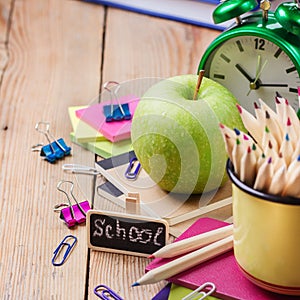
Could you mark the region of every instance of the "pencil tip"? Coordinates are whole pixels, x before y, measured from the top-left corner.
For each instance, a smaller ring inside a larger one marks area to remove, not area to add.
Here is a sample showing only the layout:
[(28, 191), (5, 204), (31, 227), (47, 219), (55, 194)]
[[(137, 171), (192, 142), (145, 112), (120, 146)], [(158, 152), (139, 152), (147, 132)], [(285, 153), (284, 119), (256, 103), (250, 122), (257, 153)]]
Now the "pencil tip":
[(236, 135), (240, 135), (240, 131), (236, 128), (234, 128), (234, 130), (236, 134)]
[(131, 287), (139, 286), (140, 284), (137, 282), (136, 282), (132, 284)]
[(152, 254), (153, 255), (149, 255), (148, 258), (151, 259), (156, 257)]
[(240, 114), (242, 113), (242, 107), (238, 104), (236, 104), (236, 106)]
[(282, 98), (282, 97), (278, 91), (276, 91), (276, 97), (278, 97)]

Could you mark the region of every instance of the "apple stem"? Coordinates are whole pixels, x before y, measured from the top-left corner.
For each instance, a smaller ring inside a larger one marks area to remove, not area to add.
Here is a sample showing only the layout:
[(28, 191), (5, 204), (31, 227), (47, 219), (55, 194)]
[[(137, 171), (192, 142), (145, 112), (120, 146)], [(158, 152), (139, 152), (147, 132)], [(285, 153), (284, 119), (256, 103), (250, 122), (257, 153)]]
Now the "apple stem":
[(197, 96), (201, 85), (202, 80), (204, 76), (204, 72), (205, 72), (204, 70), (200, 70), (198, 74), (198, 79), (196, 87), (193, 98), (193, 100), (197, 100)]

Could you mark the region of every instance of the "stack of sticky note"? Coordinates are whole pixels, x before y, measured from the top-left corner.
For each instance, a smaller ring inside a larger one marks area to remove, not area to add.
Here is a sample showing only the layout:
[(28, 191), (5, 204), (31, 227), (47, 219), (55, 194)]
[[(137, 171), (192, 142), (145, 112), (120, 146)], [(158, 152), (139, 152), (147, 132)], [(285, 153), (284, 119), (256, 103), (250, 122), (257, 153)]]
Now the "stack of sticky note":
[[(73, 142), (88, 150), (105, 158), (131, 151), (132, 149), (131, 140), (130, 138), (132, 118), (129, 120), (125, 120), (110, 122), (106, 122), (106, 118), (104, 112), (104, 107), (110, 105), (110, 102), (105, 101), (89, 106), (75, 106), (69, 107), (68, 111), (73, 130), (70, 135)], [(128, 103), (130, 114), (133, 116), (139, 100), (137, 97), (130, 95), (119, 98), (119, 103), (122, 104)]]

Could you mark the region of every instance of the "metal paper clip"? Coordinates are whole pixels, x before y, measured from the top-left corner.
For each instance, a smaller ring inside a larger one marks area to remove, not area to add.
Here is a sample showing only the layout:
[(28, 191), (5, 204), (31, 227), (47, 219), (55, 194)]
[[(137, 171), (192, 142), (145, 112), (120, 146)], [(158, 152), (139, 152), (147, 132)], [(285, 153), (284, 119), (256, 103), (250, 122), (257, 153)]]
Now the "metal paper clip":
[(105, 285), (101, 284), (97, 286), (96, 286), (94, 290), (94, 294), (100, 298), (100, 299), (107, 300), (114, 300), (112, 299), (119, 300), (125, 300), (122, 298), (111, 289)]
[(135, 180), (137, 177), (141, 167), (141, 165), (137, 158), (136, 157), (132, 157), (130, 161), (125, 173), (125, 177), (130, 180)]
[[(210, 282), (206, 282), (195, 290), (183, 298), (181, 299), (184, 300), (200, 300), (204, 299), (212, 294), (216, 289), (216, 288), (214, 284)], [(205, 289), (209, 291), (205, 292), (204, 291)]]
[[(40, 153), (41, 156), (45, 157), (45, 159), (49, 162), (53, 163), (58, 159), (62, 158), (65, 156), (70, 155), (71, 151), (71, 147), (67, 146), (62, 138), (58, 139), (56, 139), (50, 134), (49, 130), (50, 124), (47, 122), (38, 122), (35, 127), (36, 130), (41, 133), (44, 134), (49, 144), (44, 146), (42, 146)], [(44, 126), (44, 128), (41, 127)], [(52, 143), (51, 141), (52, 138)]]
[(63, 170), (66, 171), (73, 173), (82, 174), (93, 175), (97, 175), (101, 174), (98, 170), (92, 167), (84, 166), (85, 165), (73, 164), (64, 164), (62, 167)]
[[(54, 254), (53, 258), (52, 259), (52, 264), (55, 266), (61, 266), (65, 262), (69, 255), (72, 250), (77, 242), (77, 238), (75, 236), (71, 235), (67, 235), (61, 242), (55, 250), (53, 254)], [(65, 246), (66, 248), (66, 249), (61, 260), (57, 262), (57, 259), (60, 253)], [(73, 239), (73, 241), (72, 243), (66, 242), (69, 239)]]
[[(108, 91), (110, 94), (110, 105), (104, 105), (103, 108), (104, 114), (106, 118), (106, 122), (118, 121), (125, 120), (130, 120), (131, 118), (131, 114), (130, 112), (128, 103), (121, 104), (117, 94), (120, 88), (120, 84), (117, 82), (113, 81), (109, 81), (104, 84), (104, 89)], [(114, 91), (108, 87), (111, 85), (117, 85), (117, 86)], [(116, 100), (118, 105), (114, 105), (114, 100)]]
[[(91, 209), (90, 208), (89, 202), (87, 200), (79, 203), (78, 202), (73, 194), (74, 183), (71, 181), (67, 181), (61, 180), (57, 185), (57, 190), (65, 194), (67, 198), (69, 205), (69, 206), (62, 209), (61, 208), (60, 214), (60, 218), (64, 220), (68, 227), (72, 227), (76, 225), (77, 224), (84, 223), (86, 219), (86, 212)], [(72, 205), (71, 200), (68, 194), (65, 190), (61, 189), (61, 185), (64, 183), (67, 183), (71, 184), (70, 192), (71, 196), (75, 202), (76, 204)]]

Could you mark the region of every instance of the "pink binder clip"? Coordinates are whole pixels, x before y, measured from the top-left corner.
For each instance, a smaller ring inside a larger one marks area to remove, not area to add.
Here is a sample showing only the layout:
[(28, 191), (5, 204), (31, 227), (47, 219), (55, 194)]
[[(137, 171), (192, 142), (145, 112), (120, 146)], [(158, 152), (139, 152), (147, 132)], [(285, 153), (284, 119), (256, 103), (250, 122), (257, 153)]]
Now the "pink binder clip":
[[(87, 200), (79, 203), (73, 194), (74, 183), (71, 181), (65, 181), (63, 180), (58, 183), (57, 188), (58, 191), (62, 192), (66, 195), (68, 202), (69, 205), (61, 210), (60, 213), (60, 218), (63, 219), (69, 228), (75, 226), (76, 224), (80, 224), (85, 222), (86, 220), (86, 212), (91, 209), (90, 208), (90, 204)], [(71, 184), (70, 193), (71, 196), (75, 202), (76, 203), (72, 205), (70, 196), (69, 195), (66, 191), (61, 188), (62, 183), (67, 183)]]

